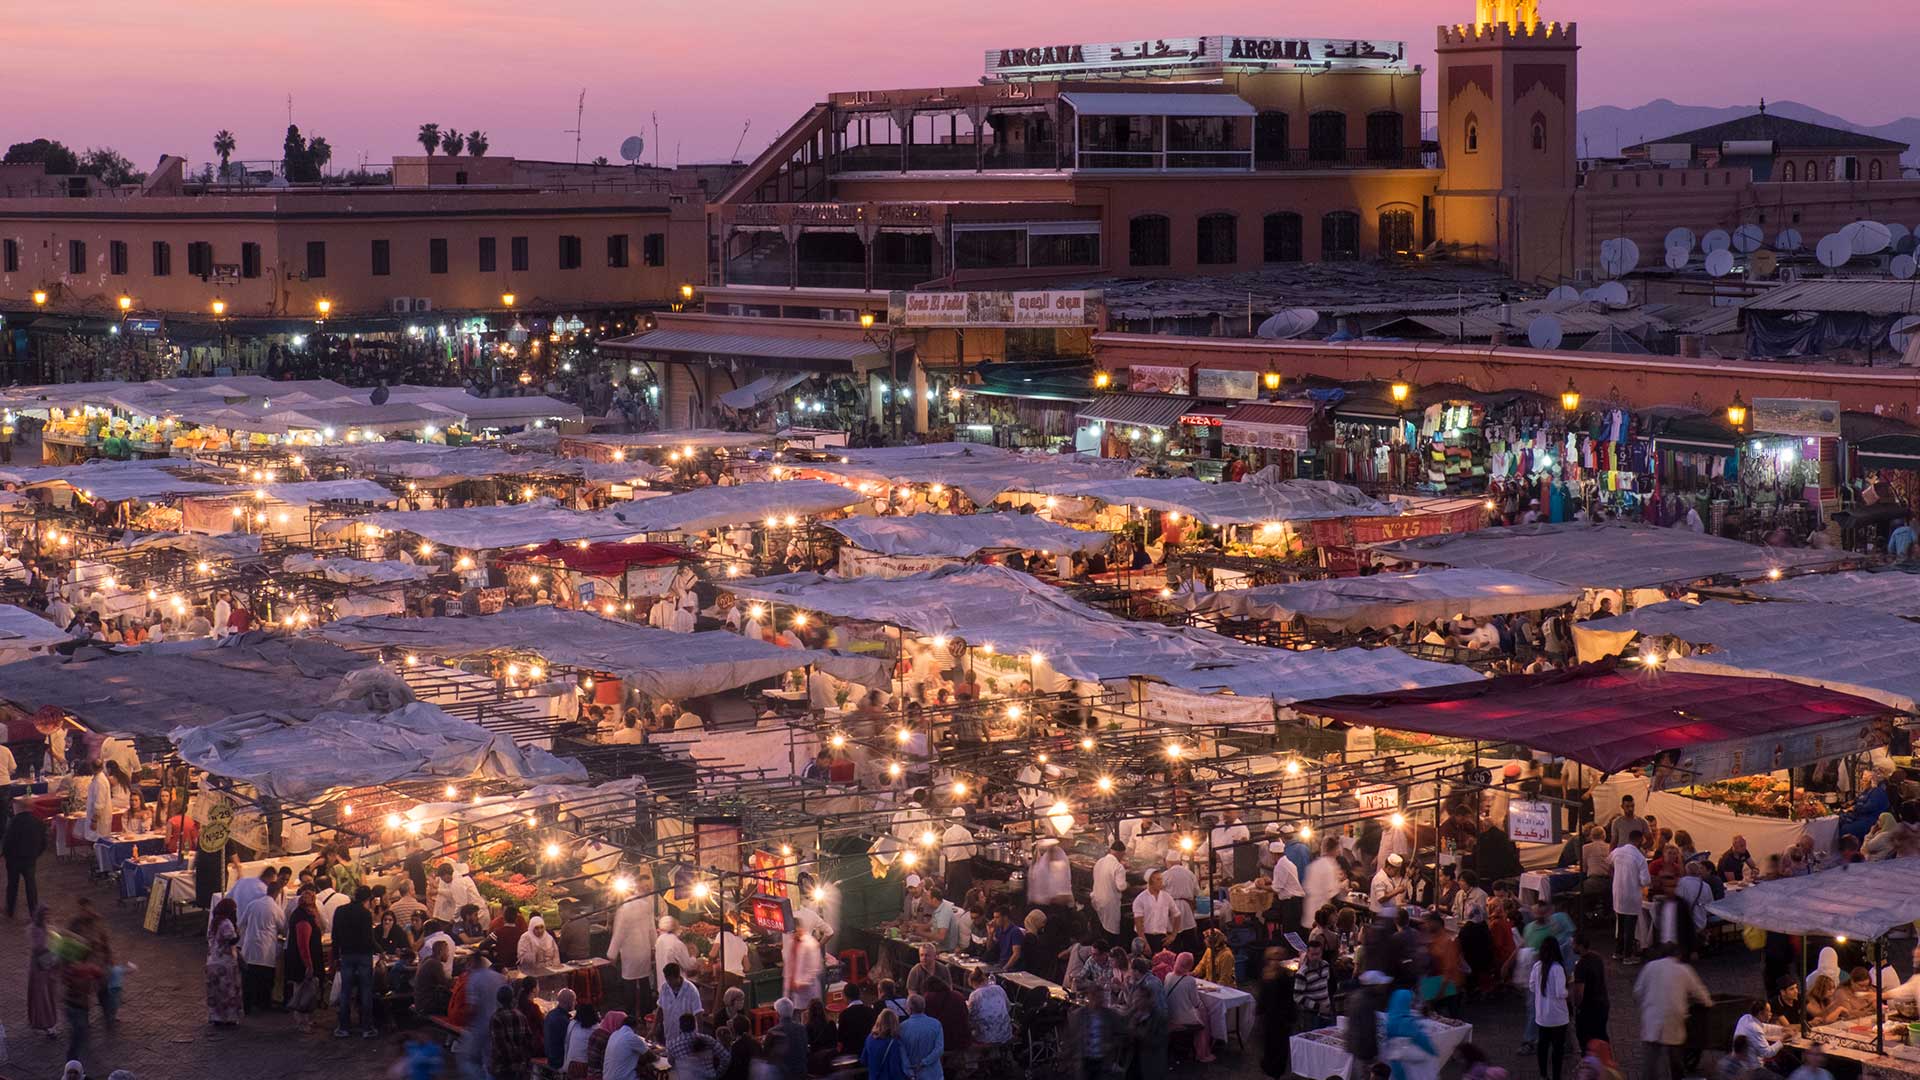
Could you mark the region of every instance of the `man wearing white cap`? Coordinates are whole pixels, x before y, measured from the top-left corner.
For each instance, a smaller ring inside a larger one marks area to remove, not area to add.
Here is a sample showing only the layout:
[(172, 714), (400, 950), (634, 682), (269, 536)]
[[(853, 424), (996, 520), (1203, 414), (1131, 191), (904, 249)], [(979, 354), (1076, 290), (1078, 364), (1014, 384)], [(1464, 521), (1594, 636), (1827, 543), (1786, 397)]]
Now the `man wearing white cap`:
[(698, 965), (691, 952), (679, 936), (677, 919), (670, 915), (660, 916), (657, 926), (659, 931), (654, 946), (654, 987), (665, 986), (665, 968), (670, 964), (677, 964), (682, 972), (690, 974), (698, 970)]
[(1127, 883), (1127, 872), (1124, 860), (1125, 845), (1116, 840), (1094, 866), (1091, 899), (1091, 905), (1110, 944), (1121, 944), (1122, 899)]
[(1269, 851), (1275, 856), (1271, 873), (1271, 884), (1276, 897), (1282, 926), (1299, 925), (1302, 921), (1302, 914), (1306, 893), (1294, 864), (1284, 856), (1285, 843), (1275, 839), (1268, 844)]
[(1198, 878), (1186, 864), (1184, 855), (1177, 851), (1173, 854), (1164, 876), (1167, 892), (1175, 898), (1177, 911), (1176, 941), (1179, 947), (1174, 951), (1189, 951), (1198, 954), (1202, 951), (1198, 937), (1195, 904), (1198, 893)]
[(1369, 907), (1377, 914), (1384, 909), (1404, 903), (1408, 894), (1408, 885), (1405, 872), (1405, 859), (1397, 854), (1390, 854), (1373, 878), (1369, 894)]
[(1211, 830), (1209, 838), (1210, 848), (1216, 863), (1221, 880), (1234, 883), (1239, 880), (1235, 873), (1236, 847), (1250, 840), (1250, 830), (1241, 820), (1237, 812), (1228, 809), (1223, 816), (1222, 821)]
[(916, 873), (909, 873), (906, 877), (903, 893), (901, 917), (907, 921), (914, 921), (920, 917), (924, 880)]
[(966, 826), (966, 811), (959, 806), (950, 810), (950, 822), (940, 839), (940, 853), (943, 860), (947, 896), (963, 897), (973, 884), (972, 860), (976, 853), (974, 836)]
[(1028, 870), (1028, 902), (1034, 906), (1045, 906), (1051, 904), (1072, 904), (1071, 864), (1058, 839), (1044, 838), (1036, 845), (1037, 856)]

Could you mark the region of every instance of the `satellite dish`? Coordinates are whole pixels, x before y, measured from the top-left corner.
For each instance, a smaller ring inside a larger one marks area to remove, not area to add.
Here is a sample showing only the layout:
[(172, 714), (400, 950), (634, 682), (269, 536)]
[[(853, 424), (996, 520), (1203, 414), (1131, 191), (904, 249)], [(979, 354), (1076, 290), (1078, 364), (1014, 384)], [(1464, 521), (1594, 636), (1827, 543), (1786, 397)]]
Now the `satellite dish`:
[(1677, 271), (1684, 270), (1690, 262), (1690, 252), (1687, 248), (1676, 246), (1669, 246), (1665, 253), (1665, 263), (1669, 269)]
[(1581, 291), (1576, 287), (1568, 285), (1562, 285), (1553, 289), (1546, 295), (1545, 299), (1551, 301), (1578, 301), (1582, 299)]
[(1892, 245), (1894, 237), (1891, 231), (1886, 225), (1872, 221), (1862, 221), (1851, 224), (1842, 230), (1843, 234), (1850, 233), (1852, 250), (1853, 255), (1872, 255), (1884, 251)]
[(1890, 270), (1893, 277), (1900, 280), (1911, 280), (1915, 275), (1916, 269), (1920, 269), (1920, 265), (1912, 254), (1901, 254), (1894, 257), (1890, 263)]
[(1764, 233), (1758, 225), (1746, 224), (1737, 228), (1730, 237), (1733, 250), (1743, 254), (1749, 254), (1758, 249), (1764, 241)]
[(1666, 234), (1664, 245), (1669, 250), (1679, 248), (1690, 252), (1696, 241), (1695, 235), (1691, 229), (1684, 227), (1675, 227)]
[(375, 387), (370, 393), (369, 398), (370, 403), (375, 406), (385, 405), (390, 397), (390, 389), (383, 383)]
[(1620, 237), (1603, 242), (1600, 254), (1600, 264), (1603, 271), (1610, 277), (1619, 277), (1631, 272), (1638, 266), (1640, 257), (1639, 249), (1632, 239), (1624, 237)]
[(1903, 240), (1910, 239), (1912, 234), (1906, 226), (1895, 222), (1889, 222), (1884, 225), (1890, 232), (1896, 245)]
[(1920, 239), (1912, 235), (1906, 235), (1897, 238), (1891, 250), (1898, 254), (1910, 254), (1920, 247)]
[(633, 135), (624, 139), (620, 146), (619, 151), (622, 158), (632, 164), (637, 164), (643, 155), (645, 147), (645, 139), (639, 135)]
[(1703, 252), (1710, 254), (1715, 251), (1728, 249), (1732, 243), (1727, 230), (1715, 229), (1706, 234), (1700, 241)]
[(1559, 320), (1550, 315), (1541, 315), (1530, 321), (1527, 330), (1528, 342), (1533, 348), (1544, 351), (1558, 349), (1563, 341), (1563, 329)]
[(1734, 265), (1734, 257), (1732, 252), (1725, 250), (1718, 250), (1706, 256), (1705, 267), (1708, 274), (1716, 278), (1723, 277), (1732, 272)]
[(1589, 288), (1581, 293), (1581, 300), (1584, 302), (1600, 302), (1600, 294), (1598, 288)]
[(1799, 251), (1803, 245), (1803, 239), (1799, 230), (1791, 228), (1784, 228), (1777, 234), (1774, 244), (1775, 248), (1780, 251)]
[(1308, 308), (1292, 308), (1277, 312), (1262, 322), (1255, 331), (1257, 337), (1280, 340), (1297, 338), (1313, 329), (1319, 323), (1319, 315), (1315, 310)]
[(1626, 287), (1618, 281), (1612, 281), (1603, 284), (1594, 290), (1594, 300), (1616, 307), (1623, 307), (1630, 306), (1630, 296)]
[(1909, 315), (1900, 319), (1890, 328), (1889, 343), (1895, 349), (1904, 353), (1916, 332), (1920, 330), (1920, 316)]
[(1816, 246), (1816, 257), (1820, 264), (1831, 269), (1837, 268), (1846, 264), (1852, 256), (1853, 250), (1850, 238), (1839, 234), (1829, 234), (1821, 239)]

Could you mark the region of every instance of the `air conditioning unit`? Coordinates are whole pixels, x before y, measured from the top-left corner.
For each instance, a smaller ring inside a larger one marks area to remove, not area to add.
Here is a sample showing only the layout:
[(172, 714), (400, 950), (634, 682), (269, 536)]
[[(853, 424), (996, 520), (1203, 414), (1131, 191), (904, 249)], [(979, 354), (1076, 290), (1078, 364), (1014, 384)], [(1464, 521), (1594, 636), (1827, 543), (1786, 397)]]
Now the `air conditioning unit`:
[(409, 297), (395, 297), (390, 300), (392, 314), (410, 314), (413, 310), (413, 299)]
[(1792, 283), (1801, 279), (1801, 267), (1788, 265), (1780, 267), (1777, 279), (1783, 283)]
[(1595, 281), (1591, 268), (1579, 268), (1574, 271), (1573, 280), (1574, 285), (1590, 285)]
[(433, 311), (433, 304), (431, 298), (417, 297), (412, 300), (413, 308), (414, 313), (427, 313)]

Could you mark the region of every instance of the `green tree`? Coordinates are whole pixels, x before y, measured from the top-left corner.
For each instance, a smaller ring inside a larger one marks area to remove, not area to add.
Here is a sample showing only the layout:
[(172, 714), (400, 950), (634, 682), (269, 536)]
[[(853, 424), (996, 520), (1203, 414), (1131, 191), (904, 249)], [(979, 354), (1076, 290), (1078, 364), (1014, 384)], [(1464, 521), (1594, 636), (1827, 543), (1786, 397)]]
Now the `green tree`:
[(490, 141), (484, 132), (479, 130), (474, 130), (466, 136), (466, 146), (469, 154), (476, 157), (485, 156), (490, 145)]
[(227, 129), (220, 129), (213, 138), (213, 148), (220, 160), (219, 176), (225, 178), (229, 170), (229, 163), (237, 144), (234, 135)]
[(449, 128), (443, 130), (441, 137), (441, 143), (444, 153), (450, 157), (459, 156), (464, 144), (464, 137), (459, 131)]
[(80, 172), (78, 156), (69, 148), (59, 141), (40, 138), (27, 142), (15, 143), (9, 146), (0, 162), (8, 164), (20, 164), (43, 163), (50, 174), (72, 174)]
[(80, 158), (77, 171), (98, 177), (102, 183), (111, 186), (142, 183), (145, 179), (146, 173), (135, 168), (125, 156), (109, 147), (88, 149)]
[(324, 173), (326, 167), (331, 161), (333, 152), (327, 139), (322, 136), (316, 136), (308, 143), (308, 157), (316, 173)]
[(603, 155), (595, 157), (591, 162), (592, 165), (599, 166), (605, 166), (610, 164), (609, 159)]
[(432, 157), (440, 144), (440, 126), (436, 123), (422, 123), (419, 128), (417, 135), (417, 140), (425, 149), (427, 156)]

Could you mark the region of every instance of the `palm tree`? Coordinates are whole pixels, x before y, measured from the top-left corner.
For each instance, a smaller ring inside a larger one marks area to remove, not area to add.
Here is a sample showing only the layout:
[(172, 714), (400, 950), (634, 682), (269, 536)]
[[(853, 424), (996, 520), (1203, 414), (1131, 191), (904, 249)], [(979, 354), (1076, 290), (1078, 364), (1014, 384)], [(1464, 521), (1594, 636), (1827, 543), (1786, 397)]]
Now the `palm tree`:
[(427, 156), (432, 157), (440, 143), (440, 126), (436, 123), (422, 123), (418, 129), (417, 140), (425, 149)]
[(476, 130), (469, 133), (466, 138), (466, 145), (468, 153), (476, 157), (484, 157), (491, 143), (483, 131)]
[(228, 129), (220, 129), (213, 138), (213, 147), (220, 160), (220, 177), (225, 180), (231, 156), (236, 148), (236, 139)]
[(326, 166), (330, 163), (332, 152), (330, 145), (324, 137), (315, 137), (308, 143), (308, 151), (309, 161), (316, 171), (324, 172)]
[(464, 144), (464, 136), (456, 130), (448, 129), (442, 133), (441, 140), (442, 148), (446, 155), (451, 157), (459, 155)]

